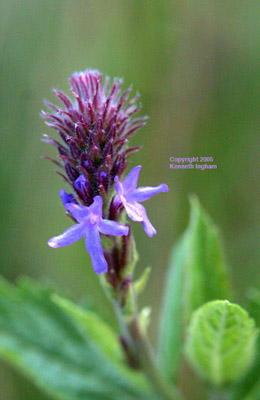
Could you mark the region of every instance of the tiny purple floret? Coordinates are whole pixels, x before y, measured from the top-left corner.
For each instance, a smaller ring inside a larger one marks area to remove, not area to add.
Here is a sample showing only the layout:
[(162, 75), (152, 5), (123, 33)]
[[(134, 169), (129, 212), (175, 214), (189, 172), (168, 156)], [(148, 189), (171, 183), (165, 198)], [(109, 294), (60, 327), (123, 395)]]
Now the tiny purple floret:
[(77, 204), (77, 202), (73, 195), (74, 194), (68, 193), (64, 190), (66, 189), (61, 189), (60, 193), (60, 197), (62, 201), (64, 206), (68, 203), (72, 203)]
[(82, 173), (75, 181), (74, 186), (75, 184), (75, 186), (79, 191), (83, 192), (84, 188), (87, 188), (88, 186), (88, 182), (86, 178)]
[(105, 219), (102, 218), (102, 209), (103, 201), (101, 196), (95, 196), (92, 204), (88, 207), (72, 203), (68, 203), (64, 206), (78, 222), (60, 235), (52, 238), (48, 241), (48, 246), (55, 248), (66, 246), (71, 244), (84, 237), (85, 236), (86, 249), (91, 258), (94, 271), (98, 274), (102, 272), (107, 272), (108, 268), (108, 265), (103, 252), (101, 244), (100, 234), (118, 236), (128, 235), (129, 231), (129, 227), (123, 225), (117, 222)]
[(154, 195), (161, 192), (167, 192), (169, 189), (166, 184), (161, 184), (156, 187), (143, 187), (137, 188), (137, 184), (139, 176), (140, 171), (142, 167), (140, 166), (136, 166), (131, 170), (122, 183), (119, 181), (119, 177), (117, 176), (114, 178), (116, 183), (115, 188), (117, 195), (115, 199), (115, 204), (118, 205), (123, 204), (124, 207), (129, 218), (135, 221), (142, 222), (146, 234), (151, 237), (158, 232), (155, 229), (148, 218), (144, 206), (138, 203), (147, 200)]

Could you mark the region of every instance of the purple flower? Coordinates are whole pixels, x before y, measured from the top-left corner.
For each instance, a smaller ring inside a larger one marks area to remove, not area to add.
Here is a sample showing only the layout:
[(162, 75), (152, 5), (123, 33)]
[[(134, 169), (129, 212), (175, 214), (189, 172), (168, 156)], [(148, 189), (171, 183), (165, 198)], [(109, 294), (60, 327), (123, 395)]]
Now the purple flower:
[(77, 188), (80, 192), (84, 192), (83, 191), (85, 187), (87, 190), (88, 185), (88, 182), (86, 178), (82, 173), (75, 181), (74, 186), (75, 184), (76, 190)]
[(104, 256), (101, 244), (100, 234), (118, 236), (128, 235), (129, 231), (129, 227), (123, 225), (117, 222), (105, 219), (102, 218), (102, 209), (103, 201), (100, 196), (95, 196), (92, 204), (88, 207), (72, 203), (68, 203), (64, 206), (79, 223), (74, 225), (58, 236), (51, 238), (48, 242), (48, 246), (55, 248), (66, 246), (71, 244), (84, 237), (85, 236), (86, 249), (91, 258), (94, 270), (98, 275), (102, 272), (107, 272), (108, 268), (107, 262)]
[(118, 205), (123, 204), (124, 207), (129, 218), (135, 221), (142, 222), (145, 231), (150, 238), (157, 233), (147, 216), (145, 207), (138, 203), (147, 200), (154, 195), (161, 192), (166, 192), (169, 190), (167, 184), (161, 184), (156, 187), (143, 187), (137, 188), (137, 184), (140, 170), (143, 167), (137, 166), (131, 170), (121, 184), (117, 175), (115, 178), (115, 183), (116, 181), (115, 189), (117, 193), (115, 200), (115, 204)]
[(46, 124), (57, 131), (60, 140), (44, 135), (44, 141), (55, 146), (58, 152), (59, 162), (48, 156), (44, 156), (62, 170), (57, 171), (74, 189), (77, 196), (83, 205), (88, 206), (92, 204), (94, 196), (101, 193), (109, 198), (109, 192), (116, 175), (120, 177), (126, 168), (129, 157), (141, 147), (129, 147), (129, 139), (139, 129), (146, 124), (147, 117), (134, 118), (134, 115), (142, 108), (138, 103), (139, 94), (130, 99), (131, 88), (121, 93), (122, 80), (115, 79), (110, 83), (109, 78), (104, 78), (100, 72), (95, 70), (87, 70), (83, 72), (76, 72), (70, 78), (72, 99), (58, 90), (53, 90), (63, 106), (57, 106), (46, 102), (50, 112), (43, 112), (42, 117), (46, 120)]
[(72, 203), (77, 204), (77, 202), (73, 195), (74, 194), (68, 193), (64, 190), (66, 189), (61, 189), (60, 193), (60, 197), (62, 201), (64, 206), (68, 203)]

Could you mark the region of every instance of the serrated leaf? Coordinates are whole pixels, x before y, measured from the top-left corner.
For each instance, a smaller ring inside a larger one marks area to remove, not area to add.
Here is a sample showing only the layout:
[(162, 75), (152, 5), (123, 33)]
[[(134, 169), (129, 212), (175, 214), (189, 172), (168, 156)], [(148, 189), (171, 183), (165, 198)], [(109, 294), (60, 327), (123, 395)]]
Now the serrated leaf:
[(203, 304), (211, 300), (218, 299), (229, 299), (230, 295), (228, 275), (223, 251), (219, 233), (213, 222), (200, 205), (197, 197), (192, 197), (191, 202), (191, 212), (189, 226), (171, 253), (169, 268), (166, 278), (166, 285), (160, 323), (159, 348), (159, 356), (160, 364), (169, 378), (175, 380), (177, 375), (180, 358), (183, 348), (183, 340), (185, 327), (188, 322), (193, 311)]
[[(56, 399), (67, 400), (117, 400), (150, 399), (151, 395), (141, 385), (141, 381), (134, 372), (123, 367), (118, 363), (112, 362), (110, 351), (106, 351), (104, 346), (98, 344), (98, 339), (93, 340), (94, 332), (94, 325), (101, 327), (100, 321), (94, 322), (92, 333), (84, 327), (75, 312), (65, 310), (64, 302), (62, 307), (52, 300), (53, 294), (51, 290), (43, 288), (29, 282), (23, 283), (16, 288), (4, 281), (0, 281), (0, 353), (2, 358), (18, 368), (23, 373), (33, 380), (36, 384)], [(108, 333), (107, 328), (103, 332)]]
[(254, 321), (248, 317), (248, 313), (239, 306), (226, 301), (213, 301), (204, 305), (195, 312), (192, 318), (188, 332), (186, 346), (186, 352), (188, 359), (201, 376), (213, 385), (221, 386), (235, 382), (244, 375), (252, 363), (255, 349), (255, 345), (257, 334)]

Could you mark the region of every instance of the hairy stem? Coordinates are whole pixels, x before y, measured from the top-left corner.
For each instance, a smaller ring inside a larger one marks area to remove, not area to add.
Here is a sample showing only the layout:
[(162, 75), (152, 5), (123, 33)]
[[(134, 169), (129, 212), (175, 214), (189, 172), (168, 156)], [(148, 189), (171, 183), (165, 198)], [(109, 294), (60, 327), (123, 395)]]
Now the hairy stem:
[(137, 362), (149, 380), (157, 394), (164, 400), (183, 400), (183, 398), (177, 389), (170, 384), (165, 378), (157, 365), (154, 354), (147, 337), (142, 331), (139, 324), (138, 315), (137, 310), (128, 323), (123, 316), (118, 302), (114, 302), (116, 314), (124, 336), (128, 344), (133, 357), (137, 360)]
[(166, 382), (164, 377), (161, 372), (156, 363), (156, 361), (149, 342), (146, 336), (141, 332), (139, 326), (138, 321), (135, 317), (128, 325), (128, 330), (135, 346), (135, 350), (139, 361), (142, 368), (150, 381), (153, 385), (155, 389), (162, 398), (166, 400), (181, 400), (182, 398), (179, 392), (175, 388), (170, 386), (168, 382)]
[(215, 389), (211, 391), (209, 395), (209, 400), (230, 400), (231, 398), (230, 392), (220, 389)]

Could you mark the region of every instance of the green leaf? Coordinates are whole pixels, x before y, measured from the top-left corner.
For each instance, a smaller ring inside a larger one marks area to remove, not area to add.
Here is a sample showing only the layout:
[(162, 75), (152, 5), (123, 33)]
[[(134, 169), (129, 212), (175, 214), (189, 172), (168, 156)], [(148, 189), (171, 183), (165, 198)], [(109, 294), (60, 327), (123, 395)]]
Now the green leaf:
[(148, 334), (147, 333), (148, 327), (150, 323), (151, 308), (149, 307), (145, 307), (140, 311), (139, 316), (140, 327), (144, 335)]
[(197, 198), (192, 196), (191, 203), (191, 213), (189, 225), (179, 241), (172, 251), (169, 268), (166, 279), (166, 285), (160, 323), (159, 348), (159, 358), (160, 364), (169, 378), (175, 380), (183, 347), (183, 340), (185, 328), (193, 311), (203, 304), (211, 300), (230, 298), (229, 281), (222, 246), (218, 231), (211, 219), (201, 207)]
[[(15, 287), (2, 280), (0, 284), (0, 354), (2, 358), (18, 368), (44, 390), (56, 399), (67, 400), (110, 400), (155, 399), (148, 391), (145, 379), (140, 373), (136, 373), (121, 364), (122, 357), (114, 335), (111, 329), (91, 313), (85, 313), (59, 297), (55, 296), (52, 291), (27, 281)], [(106, 342), (102, 333), (108, 336), (110, 343)]]
[(147, 284), (151, 271), (151, 267), (146, 267), (145, 269), (139, 278), (134, 283), (134, 287), (136, 294), (140, 294), (145, 288)]
[(96, 343), (111, 360), (119, 363), (123, 363), (124, 359), (119, 341), (117, 337), (111, 327), (104, 323), (98, 315), (92, 311), (87, 311), (78, 306), (72, 302), (59, 296), (55, 293), (51, 298), (55, 303), (69, 314), (83, 329), (91, 340)]
[(184, 298), (183, 294), (184, 286), (184, 271), (186, 255), (186, 236), (183, 236), (182, 238), (172, 251), (170, 267), (167, 274), (165, 293), (160, 324), (159, 347), (159, 359), (160, 365), (169, 377), (175, 380), (177, 373), (182, 348), (184, 325), (183, 316)]
[(187, 232), (188, 239), (186, 247), (185, 280), (185, 314), (188, 321), (192, 313), (199, 307), (206, 302), (216, 299), (229, 299), (230, 295), (229, 279), (223, 250), (218, 229), (199, 203), (197, 197), (191, 197), (191, 213), (189, 226)]
[(237, 305), (229, 303), (228, 301), (213, 301), (204, 305), (194, 313), (189, 327), (186, 345), (186, 354), (191, 363), (201, 376), (214, 385), (218, 386), (222, 386), (236, 381), (243, 376), (251, 365), (254, 356), (257, 333), (255, 326), (254, 320), (250, 319), (247, 312)]

